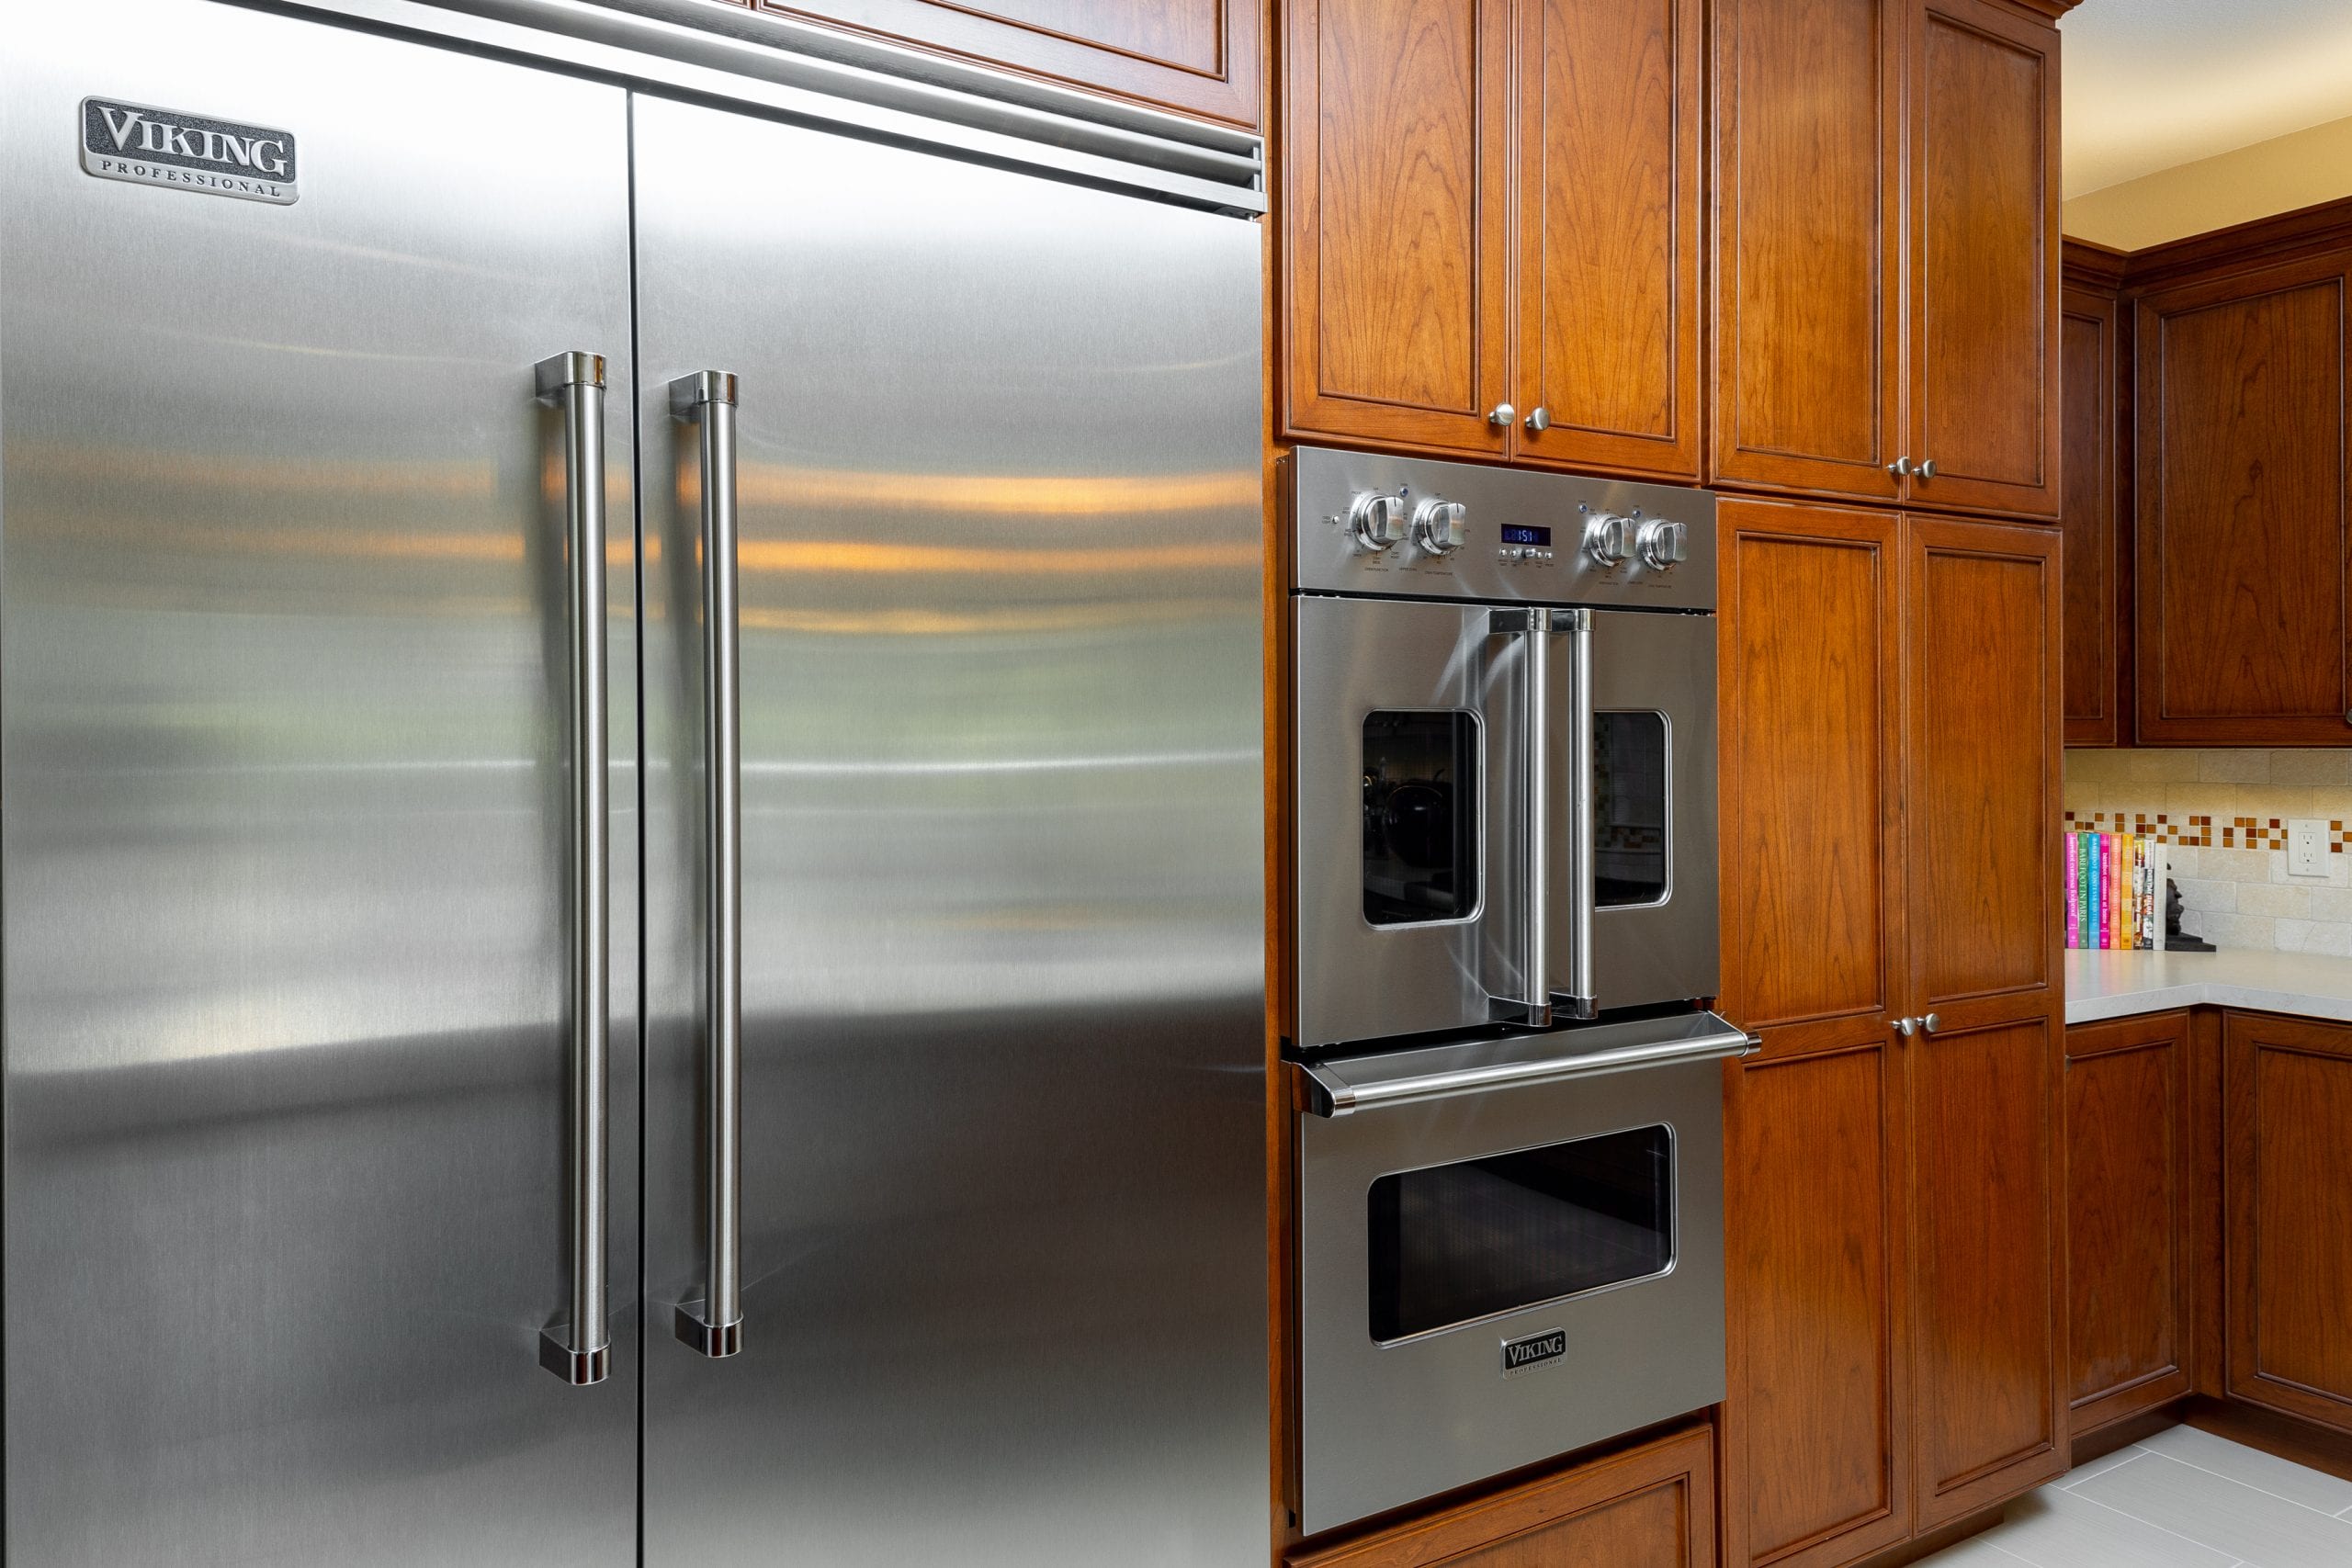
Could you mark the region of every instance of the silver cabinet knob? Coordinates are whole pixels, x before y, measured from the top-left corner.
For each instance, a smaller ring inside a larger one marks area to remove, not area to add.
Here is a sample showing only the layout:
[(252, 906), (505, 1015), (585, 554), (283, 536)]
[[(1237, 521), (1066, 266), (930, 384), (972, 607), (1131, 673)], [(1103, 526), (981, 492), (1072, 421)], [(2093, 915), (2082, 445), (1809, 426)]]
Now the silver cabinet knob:
[(1678, 522), (1652, 520), (1640, 524), (1636, 538), (1636, 547), (1643, 563), (1654, 570), (1667, 570), (1688, 558), (1688, 525)]
[(1353, 498), (1347, 521), (1354, 548), (1360, 553), (1377, 553), (1387, 550), (1406, 537), (1406, 510), (1403, 489), (1396, 492), (1363, 492)]
[(1923, 1016), (1918, 1021), (1926, 1033), (1932, 1034), (1937, 1033), (1939, 1024), (1939, 1018), (1938, 1014), (1931, 1012)]
[(1903, 456), (1886, 466), (1887, 472), (1897, 478), (1908, 477), (1914, 470), (1907, 456)]
[(1582, 547), (1587, 556), (1599, 565), (1609, 567), (1620, 564), (1629, 558), (1634, 547), (1635, 526), (1632, 519), (1609, 513), (1597, 513), (1586, 521)]
[(1936, 465), (1933, 458), (1922, 460), (1916, 469), (1917, 475), (1925, 479), (1932, 479), (1936, 475)]
[(1465, 504), (1433, 498), (1421, 502), (1412, 514), (1409, 536), (1418, 549), (1431, 556), (1443, 556), (1460, 547), (1464, 541), (1466, 509)]
[(1917, 1032), (1918, 1021), (1908, 1016), (1894, 1020), (1893, 1027), (1896, 1034), (1905, 1040), (1908, 1040)]
[(1546, 407), (1539, 405), (1529, 412), (1524, 422), (1525, 428), (1532, 433), (1541, 433), (1550, 427), (1552, 421)]
[(1487, 421), (1491, 426), (1507, 427), (1515, 422), (1516, 411), (1513, 405), (1508, 402), (1497, 404), (1488, 413)]

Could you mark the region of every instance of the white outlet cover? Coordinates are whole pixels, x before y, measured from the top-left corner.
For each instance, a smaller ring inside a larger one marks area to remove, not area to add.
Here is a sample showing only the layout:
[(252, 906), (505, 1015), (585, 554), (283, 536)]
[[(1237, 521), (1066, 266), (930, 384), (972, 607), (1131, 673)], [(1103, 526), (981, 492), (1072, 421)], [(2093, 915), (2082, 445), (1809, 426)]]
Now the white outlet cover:
[(2291, 876), (2324, 877), (2327, 872), (2328, 824), (2325, 819), (2290, 819), (2288, 825), (2287, 872)]

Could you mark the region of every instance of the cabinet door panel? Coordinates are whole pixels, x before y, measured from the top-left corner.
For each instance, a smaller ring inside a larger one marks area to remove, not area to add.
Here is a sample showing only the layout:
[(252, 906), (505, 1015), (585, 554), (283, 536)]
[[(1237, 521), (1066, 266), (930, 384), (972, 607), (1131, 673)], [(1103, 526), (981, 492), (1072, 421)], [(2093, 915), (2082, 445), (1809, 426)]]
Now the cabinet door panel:
[(1899, 495), (1899, 481), (1887, 471), (1903, 440), (1900, 324), (1901, 61), (1905, 0), (1719, 0), (1714, 8), (1713, 476), (1725, 481), (1890, 500)]
[(1510, 6), (1501, 0), (1306, 0), (1290, 10), (1288, 423), (1292, 433), (1481, 454), (1505, 451), (1510, 427), (1489, 424), (1487, 412), (1505, 400)]
[(1984, 0), (1933, 0), (1923, 9), (1913, 62), (1913, 366), (1911, 458), (1934, 464), (1935, 473), (1910, 481), (1912, 502), (2047, 517), (2056, 514), (2058, 233), (2056, 31)]
[(1894, 1002), (1899, 964), (1896, 816), (1900, 692), (1897, 660), (1895, 519), (1881, 514), (1819, 507), (1725, 500), (1719, 510), (1722, 614), (1719, 644), (1724, 986), (1728, 1006), (1747, 1027), (1764, 1029), (1865, 1018), (1882, 1030)]
[(2043, 1482), (2067, 1468), (2056, 1285), (2058, 1150), (2051, 1113), (2055, 1025), (2044, 1011), (2026, 1018), (1920, 1036), (1909, 1049), (1915, 1321), (1917, 1524), (1929, 1529)]
[[(1699, 0), (1624, 0), (1606, 6), (1581, 0), (1524, 0), (1521, 91), (1521, 157), (1519, 366), (1511, 389), (1521, 416), (1515, 454), (1525, 460), (1695, 480), (1699, 463), (1700, 185), (1702, 17)], [(1524, 416), (1541, 407), (1549, 428), (1532, 431)]]
[(1910, 1521), (1908, 1451), (1902, 1439), (1906, 1376), (1900, 1207), (1905, 1133), (1893, 1034), (1883, 1029), (1851, 1048), (1760, 1057), (1728, 1071), (1726, 1175), (1728, 1393), (1724, 1413), (1725, 1538), (1731, 1564), (1846, 1562), (1906, 1538)]
[(2352, 1431), (2352, 1029), (2233, 1012), (2226, 1024), (2229, 1382), (2231, 1395)]
[(2119, 470), (2117, 391), (2120, 309), (2112, 297), (2068, 289), (2061, 320), (2063, 473), (2060, 526), (2064, 544), (2064, 718), (2065, 744), (2115, 746), (2128, 739), (2120, 720), (2120, 640), (2127, 631), (2128, 601), (2122, 597), (2118, 506)]
[(758, 9), (813, 18), (1215, 118), (1254, 126), (1260, 117), (1260, 11), (1252, 0), (986, 0), (977, 5), (946, 0), (756, 0)]
[(2346, 664), (2347, 401), (2345, 393), (2346, 271), (2339, 258), (2148, 296), (2138, 306), (2137, 734), (2142, 741), (2200, 745), (2344, 744), (2352, 739)]
[(2068, 1029), (2065, 1069), (2070, 1398), (2076, 1434), (2189, 1393), (2188, 1137), (2188, 1016), (2170, 1013)]
[(2055, 995), (2059, 945), (2055, 839), (2060, 828), (2057, 536), (2046, 528), (1910, 518), (1906, 632), (1910, 693), (1908, 825), (1911, 937), (1921, 1011), (1950, 1009), (1973, 998)]

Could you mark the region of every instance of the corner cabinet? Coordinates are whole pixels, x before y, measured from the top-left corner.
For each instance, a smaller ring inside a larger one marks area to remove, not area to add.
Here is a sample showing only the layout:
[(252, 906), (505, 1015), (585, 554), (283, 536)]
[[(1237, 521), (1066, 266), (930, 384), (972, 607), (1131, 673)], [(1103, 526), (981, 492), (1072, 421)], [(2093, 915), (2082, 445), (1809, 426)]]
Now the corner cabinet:
[(2048, 529), (1729, 498), (1720, 507), (1724, 1008), (1766, 1040), (1760, 1055), (1727, 1067), (1728, 1393), (1723, 1419), (1726, 1562), (1820, 1568), (1854, 1562), (2040, 1483), (2065, 1468), (2064, 1320), (2059, 1292), (2064, 1166), (2055, 1088), (2061, 1053), (2058, 908), (2051, 881), (2059, 817), (2058, 540)]
[(2117, 746), (2130, 742), (2128, 626), (2131, 599), (2128, 540), (2120, 495), (2124, 313), (2112, 291), (2069, 286), (2063, 294), (2061, 324), (2063, 483), (2060, 526), (2064, 544), (2064, 709), (2065, 742), (2070, 746)]
[(1285, 435), (1690, 481), (1700, 472), (1701, 0), (1302, 0), (1285, 8), (1283, 420)]
[(2057, 0), (1715, 0), (1712, 479), (1717, 483), (2040, 518), (2057, 515), (2059, 348)]

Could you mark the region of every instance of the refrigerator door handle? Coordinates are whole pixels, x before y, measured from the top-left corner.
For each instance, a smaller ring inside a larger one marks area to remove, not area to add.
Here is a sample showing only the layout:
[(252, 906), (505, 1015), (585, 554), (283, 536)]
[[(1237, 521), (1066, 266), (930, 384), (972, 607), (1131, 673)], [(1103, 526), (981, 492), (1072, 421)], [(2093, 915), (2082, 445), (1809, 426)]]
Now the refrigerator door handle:
[(673, 1326), (679, 1340), (708, 1358), (729, 1357), (741, 1350), (741, 859), (736, 418), (737, 378), (729, 372), (703, 371), (679, 378), (669, 385), (673, 417), (698, 425), (704, 617), (707, 1021), (705, 1039), (706, 1270), (701, 1298), (677, 1304)]
[(608, 1377), (610, 1354), (606, 1293), (609, 998), (609, 862), (607, 775), (605, 453), (605, 361), (601, 355), (573, 351), (550, 357), (536, 366), (536, 396), (562, 409), (564, 422), (571, 743), (570, 870), (571, 894), (570, 1111), (571, 1303), (569, 1322), (542, 1331), (540, 1364), (572, 1386), (596, 1384)]
[[(1554, 612), (1553, 626), (1566, 637), (1570, 690), (1567, 704), (1568, 859), (1572, 905), (1564, 1010), (1570, 1019), (1591, 1020), (1598, 1011), (1594, 930), (1597, 908), (1593, 613), (1586, 608)], [(1548, 890), (1549, 868), (1539, 861), (1535, 882)]]

